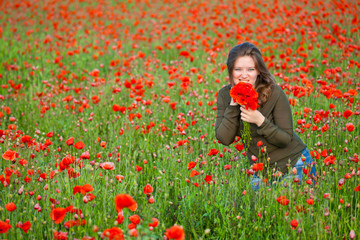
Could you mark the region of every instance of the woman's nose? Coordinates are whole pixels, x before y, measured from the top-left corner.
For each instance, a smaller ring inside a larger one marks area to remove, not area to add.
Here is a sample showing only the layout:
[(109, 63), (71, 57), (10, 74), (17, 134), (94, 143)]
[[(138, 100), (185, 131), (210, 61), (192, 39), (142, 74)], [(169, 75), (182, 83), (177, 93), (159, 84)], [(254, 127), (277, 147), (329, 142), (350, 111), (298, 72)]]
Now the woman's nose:
[(247, 76), (248, 73), (244, 70), (245, 71), (240, 71), (240, 76)]

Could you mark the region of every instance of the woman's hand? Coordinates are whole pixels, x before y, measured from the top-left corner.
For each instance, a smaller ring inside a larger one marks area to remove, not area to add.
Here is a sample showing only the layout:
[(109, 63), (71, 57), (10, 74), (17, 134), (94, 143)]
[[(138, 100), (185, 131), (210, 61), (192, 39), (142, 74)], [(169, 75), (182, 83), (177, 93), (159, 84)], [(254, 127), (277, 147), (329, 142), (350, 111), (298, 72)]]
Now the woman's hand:
[(247, 109), (243, 106), (240, 107), (241, 113), (241, 115), (240, 116), (243, 121), (256, 124), (259, 128), (261, 126), (265, 119), (265, 117), (257, 110), (250, 110), (252, 109), (245, 110)]

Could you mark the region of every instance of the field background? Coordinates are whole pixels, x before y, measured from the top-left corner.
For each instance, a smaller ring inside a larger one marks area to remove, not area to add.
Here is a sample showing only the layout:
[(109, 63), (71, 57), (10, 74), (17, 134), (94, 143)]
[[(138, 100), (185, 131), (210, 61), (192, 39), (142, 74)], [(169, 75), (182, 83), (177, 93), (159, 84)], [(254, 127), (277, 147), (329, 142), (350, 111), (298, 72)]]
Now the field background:
[[(138, 239), (162, 239), (166, 230), (175, 225), (183, 226), (186, 239), (350, 239), (358, 239), (360, 234), (359, 123), (359, 99), (360, 1), (328, 1), (225, 1), (172, 0), (162, 1), (50, 0), (8, 1), (0, 0), (0, 154), (0, 233), (1, 239), (55, 239), (61, 231), (66, 239), (80, 239), (86, 236), (98, 239), (107, 228), (119, 227), (127, 238), (136, 231), (129, 231), (129, 216), (136, 214), (142, 219), (136, 227)], [(319, 177), (315, 186), (304, 182), (302, 186), (272, 189), (266, 188), (255, 194), (251, 188), (250, 166), (244, 157), (240, 141), (226, 147), (218, 143), (214, 135), (217, 91), (227, 83), (226, 57), (231, 47), (245, 41), (252, 42), (261, 49), (267, 65), (287, 94), (292, 107), (295, 129), (314, 156)], [(116, 224), (117, 214), (114, 199), (117, 194), (129, 194), (138, 204), (137, 211), (123, 210), (125, 219), (122, 224)], [(83, 214), (67, 213), (64, 220), (57, 225), (49, 216), (53, 208), (65, 208), (71, 205)], [(74, 187), (90, 183), (96, 198), (85, 204), (81, 194), (73, 194)], [(66, 227), (64, 223), (82, 218), (86, 225)], [(62, 169), (60, 163), (70, 155), (76, 160)], [(31, 227), (27, 233), (15, 226), (30, 221)], [(84, 143), (83, 147), (65, 144), (69, 138)], [(159, 219), (159, 225), (153, 229), (148, 229), (153, 217)], [(9, 150), (16, 152), (14, 160), (8, 160), (4, 154)], [(277, 198), (284, 195), (289, 201), (288, 205), (280, 205)], [(12, 202), (16, 205), (16, 210), (8, 212), (5, 205)], [(143, 194), (146, 183), (153, 187), (153, 193)], [(105, 162), (114, 164), (113, 170), (106, 168)], [(5, 221), (12, 226), (8, 231), (4, 231)], [(194, 168), (188, 169), (189, 162), (197, 163)], [(297, 220), (298, 226), (292, 226), (292, 220)]]

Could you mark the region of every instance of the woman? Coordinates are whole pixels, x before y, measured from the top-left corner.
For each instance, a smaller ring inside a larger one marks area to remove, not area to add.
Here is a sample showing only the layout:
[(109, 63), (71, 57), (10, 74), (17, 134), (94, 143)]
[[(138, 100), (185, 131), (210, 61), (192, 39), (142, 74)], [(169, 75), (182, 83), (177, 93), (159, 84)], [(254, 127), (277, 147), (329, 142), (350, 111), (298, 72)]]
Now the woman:
[[(229, 145), (234, 142), (236, 136), (241, 136), (244, 121), (250, 123), (251, 140), (247, 149), (247, 154), (250, 164), (254, 163), (253, 156), (257, 157), (257, 162), (263, 162), (268, 167), (263, 171), (270, 171), (267, 176), (283, 176), (283, 181), (292, 176), (296, 178), (292, 180), (300, 183), (304, 166), (314, 162), (313, 161), (304, 143), (296, 134), (293, 130), (293, 123), (290, 105), (287, 97), (268, 70), (261, 55), (260, 50), (250, 43), (245, 42), (232, 48), (228, 55), (227, 66), (230, 84), (224, 87), (219, 91), (217, 99), (217, 115), (215, 127), (216, 138), (224, 145)], [(250, 83), (255, 89), (258, 94), (259, 106), (257, 110), (246, 109), (242, 106), (238, 105), (230, 96), (230, 89), (240, 82)], [(254, 173), (252, 184), (254, 190), (258, 190), (261, 186), (263, 181)], [(315, 168), (312, 163), (310, 174), (314, 177), (316, 176)], [(258, 148), (257, 143), (261, 141), (264, 144)], [(294, 170), (288, 173), (289, 166)]]

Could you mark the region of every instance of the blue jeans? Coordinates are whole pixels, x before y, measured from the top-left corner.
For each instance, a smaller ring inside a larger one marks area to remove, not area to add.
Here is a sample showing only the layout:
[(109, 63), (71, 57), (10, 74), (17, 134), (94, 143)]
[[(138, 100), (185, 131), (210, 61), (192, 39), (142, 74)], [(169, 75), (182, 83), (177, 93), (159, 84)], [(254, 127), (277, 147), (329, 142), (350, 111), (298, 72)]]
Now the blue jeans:
[[(276, 189), (276, 182), (281, 182), (283, 186), (284, 185), (289, 185), (294, 182), (295, 177), (296, 178), (298, 179), (298, 183), (300, 186), (303, 173), (303, 169), (306, 167), (310, 167), (310, 176), (316, 177), (316, 174), (315, 163), (312, 158), (306, 147), (302, 152), (302, 156), (306, 159), (305, 160), (304, 162), (301, 156), (294, 167), (296, 170), (296, 174), (293, 174), (292, 171), (291, 171), (283, 176), (274, 183), (270, 183), (270, 186), (274, 186)], [(264, 184), (261, 178), (259, 178), (255, 173), (253, 176), (252, 183), (252, 187), (254, 191), (258, 191), (260, 188), (264, 186)]]

